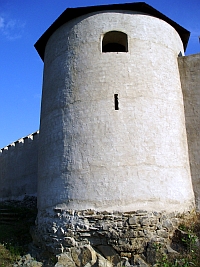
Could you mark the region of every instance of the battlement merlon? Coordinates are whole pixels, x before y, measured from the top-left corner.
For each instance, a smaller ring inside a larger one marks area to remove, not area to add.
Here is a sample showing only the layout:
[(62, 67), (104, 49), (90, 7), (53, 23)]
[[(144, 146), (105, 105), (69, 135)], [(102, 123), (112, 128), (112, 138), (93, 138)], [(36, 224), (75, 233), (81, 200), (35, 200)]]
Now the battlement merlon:
[(1, 149), (0, 150), (0, 157), (3, 153), (7, 153), (10, 150), (16, 148), (14, 147), (18, 147), (21, 143), (22, 146), (24, 143), (31, 141), (29, 140), (33, 140), (39, 137), (39, 130), (36, 131), (26, 136), (21, 138), (16, 141), (15, 141)]

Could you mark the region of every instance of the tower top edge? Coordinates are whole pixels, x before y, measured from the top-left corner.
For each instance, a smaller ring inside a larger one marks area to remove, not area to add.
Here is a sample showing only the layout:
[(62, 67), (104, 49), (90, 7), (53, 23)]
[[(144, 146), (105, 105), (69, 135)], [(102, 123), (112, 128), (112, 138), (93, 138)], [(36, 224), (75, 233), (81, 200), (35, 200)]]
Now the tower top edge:
[(44, 61), (44, 54), (46, 45), (49, 39), (54, 32), (61, 26), (67, 22), (79, 17), (90, 13), (115, 10), (118, 11), (124, 11), (122, 10), (141, 12), (146, 14), (160, 19), (166, 22), (172, 26), (178, 33), (183, 43), (184, 49), (186, 50), (190, 34), (190, 32), (157, 10), (144, 2), (134, 2), (132, 3), (114, 4), (106, 5), (88, 6), (84, 7), (68, 8), (64, 11), (42, 35), (35, 44), (34, 46), (42, 60)]

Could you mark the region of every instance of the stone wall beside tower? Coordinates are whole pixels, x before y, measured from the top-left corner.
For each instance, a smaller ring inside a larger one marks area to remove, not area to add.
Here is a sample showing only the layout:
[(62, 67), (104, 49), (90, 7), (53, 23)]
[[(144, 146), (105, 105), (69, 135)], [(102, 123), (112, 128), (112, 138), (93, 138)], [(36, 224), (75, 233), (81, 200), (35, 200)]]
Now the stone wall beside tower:
[(37, 181), (38, 159), (38, 149), (39, 133), (38, 131), (18, 140), (0, 150), (0, 201), (11, 200), (21, 200), (27, 196), (37, 196)]
[(200, 54), (197, 54), (178, 58), (179, 63), (179, 67), (182, 87), (184, 100), (185, 114), (186, 126), (188, 143), (190, 164), (191, 172), (193, 187), (195, 195), (196, 207), (199, 212), (200, 208), (200, 130), (200, 70)]

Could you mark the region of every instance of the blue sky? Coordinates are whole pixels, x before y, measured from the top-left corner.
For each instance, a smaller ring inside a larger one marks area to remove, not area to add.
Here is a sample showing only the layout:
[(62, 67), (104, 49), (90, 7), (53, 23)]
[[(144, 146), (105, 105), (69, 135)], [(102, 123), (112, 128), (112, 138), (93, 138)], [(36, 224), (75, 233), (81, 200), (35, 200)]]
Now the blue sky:
[[(71, 7), (105, 4), (122, 3), (129, 3), (134, 1), (106, 0), (79, 0), (75, 1), (59, 0), (0, 0), (0, 148), (2, 148), (10, 143), (35, 131), (39, 128), (40, 105), (41, 97), (42, 79), (43, 63), (33, 46), (38, 39), (53, 22), (66, 8)], [(200, 44), (197, 37), (200, 36), (200, 0), (146, 0), (145, 2), (158, 10), (191, 32), (189, 43), (186, 51), (186, 55), (200, 53)]]

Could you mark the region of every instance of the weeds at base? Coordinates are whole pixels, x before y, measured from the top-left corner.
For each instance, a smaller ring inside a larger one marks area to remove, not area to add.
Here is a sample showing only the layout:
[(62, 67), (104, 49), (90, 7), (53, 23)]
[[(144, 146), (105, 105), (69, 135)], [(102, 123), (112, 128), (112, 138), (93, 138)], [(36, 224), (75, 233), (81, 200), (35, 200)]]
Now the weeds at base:
[(35, 219), (36, 215), (36, 209), (21, 208), (4, 205), (0, 205), (1, 208), (5, 208), (18, 214), (18, 218), (11, 224), (1, 223), (0, 226), (0, 267), (12, 267), (13, 263), (17, 261), (20, 257), (20, 256), (25, 254), (26, 253), (28, 249), (28, 245), (32, 240), (32, 239), (29, 232), (30, 226), (34, 224)]
[(180, 241), (180, 245), (183, 249), (179, 253), (177, 256), (170, 256), (162, 252), (160, 244), (155, 244), (155, 247), (158, 253), (160, 258), (154, 266), (157, 267), (200, 267), (200, 249), (198, 244), (199, 238), (197, 234), (199, 234), (200, 232), (200, 224), (198, 223), (189, 226), (180, 225), (179, 230), (184, 232), (184, 237), (182, 237)]

